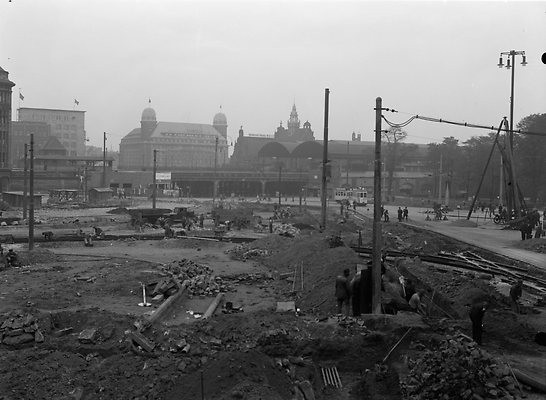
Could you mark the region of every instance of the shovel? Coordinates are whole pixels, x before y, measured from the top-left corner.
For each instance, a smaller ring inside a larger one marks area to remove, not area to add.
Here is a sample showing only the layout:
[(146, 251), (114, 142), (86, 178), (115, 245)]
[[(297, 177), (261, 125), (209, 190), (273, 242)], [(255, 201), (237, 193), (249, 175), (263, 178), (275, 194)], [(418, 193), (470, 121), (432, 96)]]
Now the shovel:
[(146, 291), (144, 283), (141, 283), (142, 287), (143, 297), (143, 302), (139, 303), (138, 306), (143, 307), (149, 307), (153, 304), (147, 302), (146, 297)]

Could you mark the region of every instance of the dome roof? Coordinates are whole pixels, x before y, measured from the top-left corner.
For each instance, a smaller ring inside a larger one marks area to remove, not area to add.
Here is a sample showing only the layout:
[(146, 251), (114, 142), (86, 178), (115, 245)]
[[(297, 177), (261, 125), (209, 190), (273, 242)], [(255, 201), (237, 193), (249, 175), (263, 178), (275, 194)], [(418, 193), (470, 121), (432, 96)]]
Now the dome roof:
[(227, 125), (227, 120), (226, 115), (220, 112), (216, 114), (213, 119), (213, 125)]
[(147, 108), (142, 111), (141, 121), (156, 121), (156, 114), (154, 109), (150, 107)]

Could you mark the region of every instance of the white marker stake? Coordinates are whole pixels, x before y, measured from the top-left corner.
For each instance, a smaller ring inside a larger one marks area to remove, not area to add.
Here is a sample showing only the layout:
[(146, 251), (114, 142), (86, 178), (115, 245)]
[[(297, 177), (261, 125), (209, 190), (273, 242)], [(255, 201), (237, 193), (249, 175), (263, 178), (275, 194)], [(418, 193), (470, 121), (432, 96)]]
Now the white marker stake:
[(141, 286), (142, 285), (143, 298), (143, 302), (138, 304), (139, 306), (144, 307), (150, 307), (151, 305), (151, 303), (148, 303), (146, 300), (146, 293), (145, 286), (142, 282)]

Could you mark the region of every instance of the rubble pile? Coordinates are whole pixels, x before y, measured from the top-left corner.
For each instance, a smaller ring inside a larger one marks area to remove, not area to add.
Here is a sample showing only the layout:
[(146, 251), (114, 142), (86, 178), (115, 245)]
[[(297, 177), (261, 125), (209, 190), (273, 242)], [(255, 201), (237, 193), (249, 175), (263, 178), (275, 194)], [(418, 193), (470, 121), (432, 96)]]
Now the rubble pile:
[(292, 225), (293, 224), (282, 224), (275, 226), (273, 231), (274, 233), (282, 236), (291, 237), (295, 237), (299, 235), (300, 234), (300, 230)]
[(470, 399), (474, 400), (491, 399), (516, 399), (517, 391), (515, 383), (508, 367), (499, 363), (496, 359), (478, 347), (473, 341), (462, 335), (452, 336), (448, 336), (436, 351), (427, 350), (416, 360), (408, 360), (410, 372), (402, 382), (402, 388), (406, 399), (416, 400), (435, 399)]
[(30, 314), (26, 314), (20, 311), (15, 311), (1, 316), (0, 319), (2, 322), (0, 326), (0, 335), (1, 343), (11, 346), (17, 346), (25, 343), (32, 342), (40, 343), (44, 341), (43, 333), (40, 330), (36, 318)]
[(234, 247), (230, 249), (226, 250), (226, 254), (232, 254), (232, 258), (238, 260), (243, 260), (254, 259), (262, 257), (266, 257), (270, 254), (268, 250), (264, 249), (255, 248), (251, 248), (248, 244), (242, 244)]
[[(174, 278), (180, 282), (186, 282), (186, 289), (190, 297), (197, 296), (213, 296), (221, 292), (236, 291), (232, 286), (226, 284), (221, 277), (213, 276), (213, 270), (209, 267), (203, 264), (199, 264), (187, 259), (182, 260), (165, 265), (162, 269), (171, 276), (171, 281), (163, 284), (162, 287), (171, 288)], [(157, 289), (153, 294), (160, 293)]]

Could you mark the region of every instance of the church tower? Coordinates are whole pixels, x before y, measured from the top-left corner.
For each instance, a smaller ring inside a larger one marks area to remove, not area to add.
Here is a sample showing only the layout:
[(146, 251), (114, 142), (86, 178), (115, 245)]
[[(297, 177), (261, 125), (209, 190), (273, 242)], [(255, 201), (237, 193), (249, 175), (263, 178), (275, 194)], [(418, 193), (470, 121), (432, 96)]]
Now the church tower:
[(290, 116), (290, 117), (287, 123), (289, 135), (293, 135), (297, 132), (300, 127), (300, 123), (296, 109), (295, 103), (294, 102)]
[[(157, 124), (156, 114), (154, 109), (150, 107), (147, 108), (142, 111), (141, 122), (141, 138), (149, 138), (152, 134)], [(151, 103), (151, 101), (148, 102)]]
[(225, 114), (221, 112), (219, 112), (214, 116), (213, 121), (213, 126), (226, 140), (227, 138), (227, 119)]

